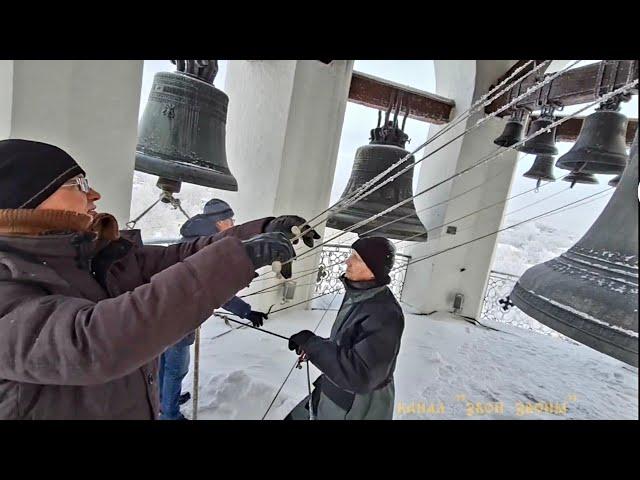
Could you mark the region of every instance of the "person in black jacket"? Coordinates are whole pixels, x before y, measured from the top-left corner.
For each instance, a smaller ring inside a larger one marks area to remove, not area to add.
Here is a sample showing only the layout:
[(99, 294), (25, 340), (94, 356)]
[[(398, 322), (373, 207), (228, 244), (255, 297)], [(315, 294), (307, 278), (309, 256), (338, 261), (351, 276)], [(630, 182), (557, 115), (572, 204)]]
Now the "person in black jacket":
[[(165, 350), (160, 359), (159, 384), (162, 414), (159, 419), (168, 420), (187, 420), (180, 411), (180, 406), (190, 399), (190, 392), (181, 393), (182, 382), (189, 370), (190, 354), (190, 346), (195, 342), (195, 332), (191, 332), (177, 343)], [(198, 238), (214, 235), (234, 227), (234, 213), (229, 204), (220, 199), (214, 198), (206, 203), (202, 214), (195, 215), (184, 223), (180, 230), (182, 241), (191, 241)], [(252, 309), (251, 305), (235, 295), (225, 303), (222, 308), (242, 318), (246, 318), (256, 327), (261, 327), (268, 314)], [(265, 228), (270, 231), (290, 230), (291, 226), (304, 226), (305, 220), (301, 217), (289, 215), (276, 218), (272, 218)], [(313, 240), (320, 238), (315, 230), (311, 230), (303, 237), (303, 241), (309, 246), (313, 246)]]
[[(361, 238), (352, 245), (352, 254), (346, 261), (347, 271), (341, 278), (346, 290), (344, 298), (328, 339), (323, 338), (306, 329), (290, 337), (288, 347), (299, 355), (303, 355), (323, 373), (314, 383), (315, 388), (311, 396), (314, 418), (321, 420), (343, 420), (392, 419), (393, 415), (395, 393), (393, 376), (404, 327), (404, 316), (401, 308), (393, 294), (387, 286), (390, 282), (389, 274), (395, 259), (395, 248), (388, 239), (378, 236)], [(287, 416), (286, 420), (309, 420), (309, 396), (300, 402)]]

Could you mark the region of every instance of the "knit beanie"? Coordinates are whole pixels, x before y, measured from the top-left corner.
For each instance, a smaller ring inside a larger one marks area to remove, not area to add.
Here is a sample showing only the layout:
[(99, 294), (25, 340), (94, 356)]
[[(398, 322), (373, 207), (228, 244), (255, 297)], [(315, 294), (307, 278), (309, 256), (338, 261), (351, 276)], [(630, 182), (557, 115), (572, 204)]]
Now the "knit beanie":
[(48, 144), (29, 140), (15, 139), (0, 140), (0, 209), (34, 209), (50, 196), (61, 186), (70, 179), (85, 172), (70, 155), (58, 147)]

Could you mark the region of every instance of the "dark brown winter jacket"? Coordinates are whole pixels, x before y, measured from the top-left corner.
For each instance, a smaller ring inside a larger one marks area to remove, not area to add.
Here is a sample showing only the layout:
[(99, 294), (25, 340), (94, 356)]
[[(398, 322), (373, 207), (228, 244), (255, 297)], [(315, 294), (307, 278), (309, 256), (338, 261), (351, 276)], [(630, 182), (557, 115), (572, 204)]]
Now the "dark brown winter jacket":
[(217, 235), (166, 247), (142, 245), (138, 231), (121, 232), (119, 239), (114, 217), (101, 215), (101, 228), (79, 228), (73, 213), (62, 212), (52, 225), (65, 225), (56, 229), (47, 223), (23, 234), (19, 227), (30, 214), (24, 211), (0, 210), (0, 419), (155, 419), (158, 413), (157, 358), (164, 350), (204, 322), (212, 312), (249, 284), (255, 270), (240, 241), (262, 232), (267, 219), (245, 223)]

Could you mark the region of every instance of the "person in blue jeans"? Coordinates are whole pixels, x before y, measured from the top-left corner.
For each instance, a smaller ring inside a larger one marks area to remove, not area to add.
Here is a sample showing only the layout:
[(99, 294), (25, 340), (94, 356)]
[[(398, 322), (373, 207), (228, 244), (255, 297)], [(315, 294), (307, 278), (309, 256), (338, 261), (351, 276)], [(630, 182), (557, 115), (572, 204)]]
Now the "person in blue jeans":
[[(176, 344), (170, 347), (160, 357), (159, 383), (161, 410), (160, 420), (187, 420), (180, 411), (180, 405), (186, 403), (190, 397), (189, 391), (181, 395), (182, 381), (189, 371), (190, 355), (190, 348), (195, 340), (195, 332), (191, 332)], [(202, 214), (196, 215), (190, 219), (182, 226), (180, 231), (183, 241), (191, 240), (197, 237), (214, 235), (234, 226), (234, 212), (227, 203), (219, 199), (213, 199), (206, 203)], [(265, 313), (252, 310), (251, 305), (236, 297), (234, 297), (221, 307), (242, 318), (248, 319), (256, 327), (262, 326), (263, 320), (268, 317)]]

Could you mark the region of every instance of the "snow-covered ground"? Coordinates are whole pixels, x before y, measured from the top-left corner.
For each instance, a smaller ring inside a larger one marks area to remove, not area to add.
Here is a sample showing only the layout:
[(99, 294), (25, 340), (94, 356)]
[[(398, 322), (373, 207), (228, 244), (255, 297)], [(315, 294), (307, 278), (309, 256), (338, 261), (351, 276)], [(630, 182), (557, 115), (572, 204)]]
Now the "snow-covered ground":
[[(424, 316), (406, 313), (406, 325), (396, 371), (396, 402), (395, 419), (638, 419), (638, 370), (582, 345), (497, 323), (489, 323), (496, 331), (474, 325), (447, 312)], [(203, 325), (201, 334), (199, 419), (261, 419), (296, 361), (296, 355), (288, 350), (286, 341), (246, 327), (231, 331), (220, 318), (213, 317)], [(264, 327), (285, 337), (303, 329), (313, 329), (324, 315), (324, 319), (317, 331), (327, 337), (337, 312), (333, 311), (286, 311), (267, 320)], [(306, 369), (294, 369), (265, 418), (273, 420), (282, 419), (307, 393)], [(182, 388), (192, 390), (193, 364)], [(192, 414), (190, 402), (182, 409), (188, 417)], [(312, 382), (320, 372), (311, 367)]]

